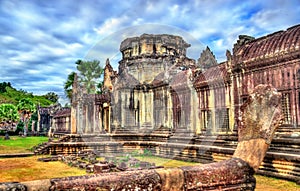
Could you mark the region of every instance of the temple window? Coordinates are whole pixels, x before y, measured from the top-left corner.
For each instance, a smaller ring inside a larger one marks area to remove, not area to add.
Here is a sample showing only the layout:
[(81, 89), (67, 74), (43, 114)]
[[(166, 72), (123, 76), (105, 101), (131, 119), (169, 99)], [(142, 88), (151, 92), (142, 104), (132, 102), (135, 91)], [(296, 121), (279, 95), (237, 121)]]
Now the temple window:
[(139, 49), (138, 45), (135, 45), (134, 52), (135, 55), (138, 54), (138, 47)]
[(290, 74), (291, 73), (287, 72), (287, 84), (289, 87), (291, 82), (290, 78)]
[(284, 124), (291, 124), (291, 118), (290, 103), (290, 93), (283, 93), (282, 96), (281, 100), (283, 115), (284, 115), (284, 119), (283, 120)]
[(216, 130), (220, 132), (225, 132), (229, 130), (229, 109), (227, 108), (221, 108), (223, 109), (216, 110), (216, 116), (215, 118)]
[(284, 76), (284, 72), (282, 72), (282, 79), (281, 77), (282, 81), (282, 86), (286, 85), (284, 83), (285, 81)]
[(164, 103), (163, 101), (164, 99), (162, 91), (164, 90), (158, 90), (154, 92), (154, 109), (155, 113), (154, 111), (155, 125), (157, 126), (161, 125), (163, 123), (163, 119), (164, 113), (163, 114), (164, 108)]
[(156, 44), (153, 44), (153, 53), (156, 54)]
[(203, 130), (210, 129), (212, 124), (211, 119), (212, 119), (211, 116), (211, 111), (209, 110), (203, 110), (202, 113), (203, 121), (202, 119), (203, 123)]

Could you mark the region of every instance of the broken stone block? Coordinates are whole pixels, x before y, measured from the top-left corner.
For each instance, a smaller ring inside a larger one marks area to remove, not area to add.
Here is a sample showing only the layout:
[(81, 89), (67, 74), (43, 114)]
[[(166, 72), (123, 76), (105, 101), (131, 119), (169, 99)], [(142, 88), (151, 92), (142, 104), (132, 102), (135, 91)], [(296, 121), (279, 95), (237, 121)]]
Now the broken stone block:
[(86, 163), (80, 163), (79, 166), (79, 168), (84, 169), (88, 166), (87, 165)]
[(87, 173), (93, 173), (94, 171), (94, 165), (87, 165), (86, 170)]
[(93, 169), (94, 171), (94, 173), (98, 174), (99, 173), (108, 172), (110, 168), (108, 164), (104, 164), (98, 163), (96, 164), (95, 164)]
[(127, 168), (127, 164), (125, 162), (121, 162), (120, 164), (119, 162), (118, 168), (122, 169), (126, 169)]

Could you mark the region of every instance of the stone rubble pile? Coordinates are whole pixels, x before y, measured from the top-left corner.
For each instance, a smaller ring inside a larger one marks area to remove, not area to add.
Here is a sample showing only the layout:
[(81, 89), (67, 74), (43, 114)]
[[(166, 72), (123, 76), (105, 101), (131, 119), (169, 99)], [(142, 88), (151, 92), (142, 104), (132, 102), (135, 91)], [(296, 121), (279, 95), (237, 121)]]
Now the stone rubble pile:
[(95, 174), (112, 172), (129, 171), (148, 169), (164, 168), (162, 167), (164, 166), (157, 166), (153, 163), (138, 160), (130, 155), (122, 156), (124, 157), (107, 156), (104, 161), (101, 161), (97, 159), (97, 155), (92, 152), (81, 152), (81, 153), (74, 155), (76, 154), (66, 155), (58, 155), (37, 159), (40, 161), (46, 162), (57, 161), (61, 161), (70, 166), (75, 167), (82, 169), (85, 169), (87, 173), (95, 173)]

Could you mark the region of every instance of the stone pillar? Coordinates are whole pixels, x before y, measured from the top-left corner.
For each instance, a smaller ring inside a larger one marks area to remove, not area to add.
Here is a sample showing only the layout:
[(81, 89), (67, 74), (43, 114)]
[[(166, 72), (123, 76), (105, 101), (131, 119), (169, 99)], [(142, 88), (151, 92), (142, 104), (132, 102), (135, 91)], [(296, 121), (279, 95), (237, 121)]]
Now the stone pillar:
[(65, 119), (65, 123), (66, 131), (69, 132), (70, 132), (71, 128), (70, 130), (70, 117), (66, 116)]
[(71, 134), (76, 134), (77, 132), (77, 105), (73, 104), (75, 105), (72, 105), (71, 110)]
[(75, 72), (73, 85), (72, 92), (71, 109), (71, 134), (75, 134), (78, 133), (78, 123), (77, 119), (78, 115), (78, 86), (77, 75)]
[(198, 115), (199, 113), (198, 106), (197, 93), (195, 89), (193, 87), (191, 90), (191, 105), (190, 103), (191, 110), (191, 114), (190, 118), (191, 117), (190, 121), (193, 133), (197, 134), (197, 133), (201, 132), (199, 130), (199, 123), (200, 123)]
[[(40, 132), (41, 118), (40, 113), (40, 109), (38, 106), (38, 111), (37, 112), (38, 116), (38, 120), (37, 123), (38, 121), (37, 128), (37, 132)], [(51, 128), (51, 127), (50, 126), (50, 128)]]
[(210, 95), (209, 95), (207, 99), (208, 99), (208, 107), (211, 111), (211, 120), (210, 118), (211, 124), (209, 128), (209, 125), (207, 128), (209, 129), (210, 128), (210, 130), (213, 134), (216, 130), (215, 124), (215, 111), (216, 113), (215, 106), (215, 90), (213, 86), (211, 85), (208, 90)]
[(168, 90), (167, 94), (168, 104), (168, 108), (167, 106), (168, 110), (168, 122), (167, 126), (168, 128), (172, 128), (172, 129), (174, 128), (173, 125), (174, 118), (173, 113), (172, 97), (170, 90)]
[(100, 128), (99, 127), (101, 119), (100, 121), (99, 118), (99, 105), (94, 104), (93, 108), (94, 112), (93, 118), (94, 118), (93, 132), (95, 133), (99, 133), (100, 132)]

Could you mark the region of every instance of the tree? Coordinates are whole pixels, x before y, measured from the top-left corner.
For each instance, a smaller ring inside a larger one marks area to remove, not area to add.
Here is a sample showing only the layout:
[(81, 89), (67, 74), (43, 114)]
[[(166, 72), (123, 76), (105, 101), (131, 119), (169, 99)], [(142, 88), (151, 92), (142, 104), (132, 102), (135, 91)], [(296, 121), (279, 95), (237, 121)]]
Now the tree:
[(76, 73), (75, 72), (71, 72), (68, 76), (67, 80), (64, 84), (64, 89), (66, 96), (69, 100), (70, 102), (72, 98), (72, 89)]
[(59, 98), (59, 97), (56, 93), (52, 92), (49, 92), (45, 95), (44, 96), (45, 98), (55, 103), (57, 103)]
[(76, 61), (77, 67), (77, 69), (80, 73), (79, 77), (79, 81), (84, 85), (86, 89), (88, 94), (96, 93), (96, 88), (97, 82), (96, 80), (100, 78), (100, 77), (103, 73), (104, 70), (103, 69), (100, 65), (100, 61), (95, 60), (91, 61), (86, 61), (78, 60)]
[(21, 121), (23, 122), (25, 126), (24, 131), (24, 136), (28, 135), (27, 134), (28, 128), (28, 123), (30, 119), (32, 114), (36, 111), (36, 105), (31, 101), (32, 100), (28, 98), (24, 98), (20, 100), (17, 106), (19, 114), (20, 114)]
[(97, 90), (98, 88), (97, 93), (98, 94), (102, 94), (103, 92), (103, 82), (104, 81), (100, 82), (97, 84)]
[(16, 106), (12, 104), (1, 104), (0, 107), (0, 129), (2, 130), (15, 131), (15, 129), (19, 120), (19, 116), (18, 111)]
[(12, 88), (11, 83), (9, 82), (4, 82), (0, 83), (0, 93), (2, 93), (6, 92), (6, 87), (8, 87)]

